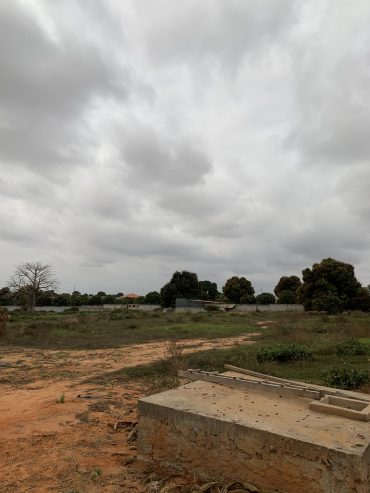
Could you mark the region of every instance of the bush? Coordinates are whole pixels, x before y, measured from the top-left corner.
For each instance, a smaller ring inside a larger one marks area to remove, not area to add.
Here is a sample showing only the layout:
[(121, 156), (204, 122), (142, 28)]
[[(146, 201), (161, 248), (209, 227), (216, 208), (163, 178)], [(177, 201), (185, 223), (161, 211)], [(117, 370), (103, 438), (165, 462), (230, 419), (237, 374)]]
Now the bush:
[(364, 370), (354, 367), (345, 366), (340, 368), (336, 367), (330, 368), (324, 375), (325, 380), (328, 386), (349, 390), (356, 389), (369, 381), (369, 375), (368, 371)]
[(367, 353), (367, 346), (359, 341), (353, 338), (336, 345), (336, 351), (337, 355), (342, 356), (363, 355)]
[(290, 344), (286, 345), (278, 345), (266, 346), (259, 348), (256, 355), (257, 361), (261, 363), (269, 361), (283, 362), (303, 360), (309, 360), (313, 359), (313, 351), (306, 347), (306, 346), (294, 344)]
[(204, 308), (206, 311), (207, 312), (219, 312), (220, 310), (219, 306), (218, 305), (206, 304), (204, 307)]

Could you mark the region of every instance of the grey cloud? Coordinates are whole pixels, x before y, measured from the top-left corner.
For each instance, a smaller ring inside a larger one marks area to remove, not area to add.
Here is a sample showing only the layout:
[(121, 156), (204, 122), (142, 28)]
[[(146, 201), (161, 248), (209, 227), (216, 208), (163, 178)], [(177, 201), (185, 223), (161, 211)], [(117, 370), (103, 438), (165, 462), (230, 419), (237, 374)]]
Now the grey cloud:
[(194, 0), (182, 3), (175, 3), (168, 0), (163, 0), (149, 7), (149, 16), (147, 2), (137, 2), (139, 13), (146, 12), (146, 39), (148, 51), (155, 60), (166, 61), (171, 60), (175, 63), (199, 61), (204, 61), (208, 59), (218, 60), (222, 65), (238, 64), (245, 55), (270, 43), (276, 41), (279, 36), (284, 36), (296, 18), (296, 9), (297, 3), (293, 0), (277, 0), (273, 2), (262, 0), (258, 2), (246, 2), (242, 0), (230, 0), (224, 3), (205, 0), (200, 3)]
[(65, 35), (60, 45), (48, 38), (38, 25), (34, 17), (16, 2), (5, 1), (0, 4), (0, 56), (2, 67), (0, 82), (0, 111), (2, 122), (0, 136), (0, 158), (6, 162), (21, 163), (34, 167), (41, 167), (49, 174), (56, 164), (81, 162), (85, 153), (81, 148), (88, 145), (81, 130), (83, 112), (94, 97), (115, 95), (119, 98), (125, 98), (128, 91), (129, 80), (127, 76), (120, 79), (110, 58), (104, 59), (100, 52), (86, 42)]
[[(16, 263), (36, 259), (54, 264), (64, 289), (99, 290), (130, 290), (142, 292), (160, 288), (176, 269), (190, 269), (222, 286), (230, 275), (246, 275), (258, 290), (272, 290), (281, 274), (301, 274), (302, 269), (328, 255), (355, 263), (356, 273), (364, 282), (370, 274), (368, 249), (370, 206), (368, 195), (369, 117), (368, 29), (370, 8), (364, 0), (349, 9), (344, 2), (283, 0), (250, 2), (239, 0), (225, 2), (116, 0), (89, 2), (79, 0), (24, 2), (0, 1), (0, 168), (2, 283)], [(41, 6), (56, 32), (54, 37), (41, 25), (33, 6)]]
[[(312, 43), (304, 37), (299, 46), (290, 51), (295, 72), (294, 87), (296, 117), (286, 144), (296, 149), (303, 165), (336, 166), (351, 166), (367, 162), (370, 154), (370, 143), (367, 130), (370, 124), (370, 72), (368, 68), (370, 60), (369, 42), (370, 35), (358, 28), (360, 20), (353, 11), (348, 12), (348, 22), (343, 26), (341, 13), (331, 5), (327, 12), (331, 17), (333, 25), (338, 31), (330, 35), (318, 33)], [(370, 22), (370, 8), (363, 4), (358, 6), (364, 21)], [(340, 36), (338, 30), (343, 27)]]
[(122, 158), (128, 169), (128, 177), (132, 183), (138, 182), (142, 184), (147, 184), (154, 187), (159, 184), (165, 186), (177, 185), (188, 186), (202, 182), (204, 178), (212, 169), (212, 163), (197, 144), (183, 136), (175, 138), (168, 135), (159, 134), (150, 128), (139, 127), (127, 132), (122, 145)]

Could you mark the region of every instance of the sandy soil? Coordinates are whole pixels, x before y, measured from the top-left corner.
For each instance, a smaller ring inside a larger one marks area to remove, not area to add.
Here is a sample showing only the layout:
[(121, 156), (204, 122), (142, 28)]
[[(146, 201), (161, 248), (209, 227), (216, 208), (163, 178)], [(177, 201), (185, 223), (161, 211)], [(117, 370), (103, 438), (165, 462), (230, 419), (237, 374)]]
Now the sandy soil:
[[(62, 351), (14, 348), (0, 348), (0, 493), (45, 492), (77, 493), (114, 492), (144, 492), (150, 490), (148, 481), (155, 479), (155, 472), (146, 469), (135, 461), (136, 451), (134, 433), (137, 399), (148, 393), (148, 389), (136, 382), (124, 381), (113, 373), (120, 368), (151, 362), (164, 356), (167, 346), (165, 342), (156, 342), (111, 349)], [(249, 342), (256, 334), (248, 334), (243, 336), (208, 340), (189, 340), (180, 342), (184, 352), (188, 352)], [(87, 384), (86, 379), (108, 373), (105, 384)], [(126, 421), (127, 427), (114, 429), (113, 424)]]

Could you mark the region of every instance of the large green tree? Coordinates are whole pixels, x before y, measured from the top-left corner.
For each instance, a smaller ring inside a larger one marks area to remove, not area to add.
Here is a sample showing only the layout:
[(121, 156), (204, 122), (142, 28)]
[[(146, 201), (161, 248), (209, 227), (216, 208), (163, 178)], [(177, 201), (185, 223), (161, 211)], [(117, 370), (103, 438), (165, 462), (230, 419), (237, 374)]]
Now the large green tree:
[(262, 305), (275, 304), (276, 300), (274, 295), (271, 293), (265, 292), (256, 296), (256, 303)]
[(215, 300), (219, 293), (217, 287), (217, 283), (206, 280), (203, 280), (205, 281), (199, 281), (199, 295), (202, 300)]
[(147, 295), (145, 297), (145, 302), (146, 304), (159, 305), (161, 302), (161, 298), (160, 293), (156, 291), (154, 291), (147, 293)]
[(199, 297), (199, 284), (197, 274), (187, 271), (181, 271), (183, 272), (176, 271), (173, 275), (169, 283), (165, 284), (160, 291), (161, 302), (163, 307), (175, 307), (176, 298), (194, 299)]
[(300, 278), (294, 275), (289, 276), (285, 276), (281, 277), (277, 285), (275, 286), (274, 291), (275, 294), (278, 299), (277, 303), (284, 304), (294, 304), (298, 302), (298, 291), (302, 284)]
[(337, 313), (352, 308), (355, 299), (358, 294), (361, 287), (354, 274), (354, 268), (351, 264), (342, 262), (331, 258), (327, 258), (318, 263), (314, 264), (311, 269), (307, 267), (303, 272), (303, 284), (299, 290), (299, 298), (303, 303), (306, 310), (315, 310), (326, 311), (330, 313)]
[(223, 288), (223, 293), (228, 300), (233, 303), (247, 303), (245, 304), (255, 303), (254, 290), (252, 286), (251, 282), (244, 277), (234, 276), (227, 280)]

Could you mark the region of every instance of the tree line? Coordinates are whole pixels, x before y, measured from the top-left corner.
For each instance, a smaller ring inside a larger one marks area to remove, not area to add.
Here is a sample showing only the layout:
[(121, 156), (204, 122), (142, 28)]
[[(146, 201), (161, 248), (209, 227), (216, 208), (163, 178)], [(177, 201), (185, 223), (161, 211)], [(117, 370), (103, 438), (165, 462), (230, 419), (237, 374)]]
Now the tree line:
[[(195, 299), (239, 304), (289, 304), (302, 303), (305, 309), (337, 313), (347, 310), (356, 310), (370, 311), (370, 287), (363, 287), (355, 277), (354, 266), (331, 258), (327, 258), (302, 271), (302, 279), (295, 275), (284, 276), (280, 278), (274, 289), (274, 293), (267, 292), (256, 295), (251, 282), (245, 277), (231, 276), (219, 292), (216, 283), (208, 280), (199, 281), (196, 273), (185, 271), (176, 271), (168, 282), (158, 291), (152, 291), (134, 300), (135, 303), (160, 305), (164, 307), (174, 307), (177, 298)], [(95, 294), (83, 294), (76, 290), (71, 293), (57, 293), (56, 289), (58, 284), (51, 265), (36, 262), (20, 264), (6, 286), (0, 290), (0, 306), (18, 304), (32, 310), (37, 306), (72, 306), (132, 303), (132, 299), (125, 298), (123, 293), (110, 294), (100, 291)]]

